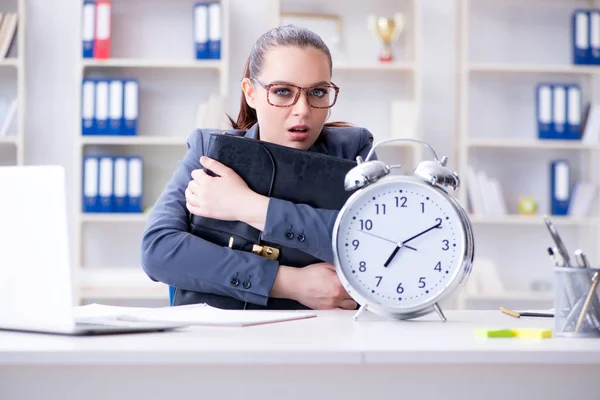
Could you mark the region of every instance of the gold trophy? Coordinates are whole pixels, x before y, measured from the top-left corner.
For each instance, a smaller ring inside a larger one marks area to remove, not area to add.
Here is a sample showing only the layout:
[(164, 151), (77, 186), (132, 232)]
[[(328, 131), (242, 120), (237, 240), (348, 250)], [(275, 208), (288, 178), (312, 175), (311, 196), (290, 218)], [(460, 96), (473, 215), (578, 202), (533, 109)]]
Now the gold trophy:
[(370, 30), (375, 33), (382, 42), (383, 46), (382, 50), (379, 56), (379, 60), (382, 62), (389, 62), (393, 61), (393, 57), (391, 47), (392, 43), (398, 40), (398, 38), (404, 27), (404, 18), (402, 13), (395, 13), (392, 18), (386, 17), (382, 17), (371, 15), (368, 18), (368, 25)]

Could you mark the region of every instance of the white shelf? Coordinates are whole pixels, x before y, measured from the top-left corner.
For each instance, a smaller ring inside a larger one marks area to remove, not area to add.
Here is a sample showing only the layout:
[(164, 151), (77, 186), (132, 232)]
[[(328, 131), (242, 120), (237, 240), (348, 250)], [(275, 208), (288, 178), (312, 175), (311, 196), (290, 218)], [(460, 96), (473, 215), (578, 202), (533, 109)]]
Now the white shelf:
[(495, 138), (472, 138), (467, 140), (467, 146), (471, 148), (503, 148), (526, 149), (560, 149), (583, 150), (596, 150), (600, 149), (600, 146), (583, 143), (579, 140), (555, 140), (517, 139)]
[(143, 271), (141, 267), (125, 267), (121, 268), (107, 267), (97, 267), (81, 268), (78, 275), (80, 292), (83, 298), (109, 299), (168, 299), (168, 286), (162, 283), (152, 281)]
[(15, 67), (15, 68), (20, 66), (20, 58), (7, 58), (5, 59), (0, 59), (0, 67)]
[(18, 136), (14, 135), (16, 136), (4, 136), (0, 137), (0, 144), (12, 144), (14, 145), (18, 143)]
[(148, 215), (147, 213), (80, 213), (81, 223), (144, 223), (147, 221)]
[(221, 69), (223, 64), (221, 60), (181, 60), (159, 59), (82, 59), (82, 68), (93, 67), (112, 67), (129, 68), (182, 69)]
[(474, 73), (484, 73), (529, 74), (558, 74), (581, 75), (587, 75), (600, 74), (600, 66), (572, 65), (555, 65), (533, 64), (514, 64), (492, 63), (472, 63), (467, 66), (467, 71)]
[(415, 64), (407, 62), (400, 62), (369, 64), (351, 64), (340, 62), (334, 62), (333, 68), (335, 72), (336, 70), (343, 71), (402, 71), (411, 72), (415, 70)]
[(186, 145), (187, 140), (188, 138), (183, 136), (179, 137), (175, 136), (171, 137), (165, 136), (98, 136), (90, 135), (88, 136), (81, 136), (81, 141), (82, 145), (168, 145), (173, 146)]
[[(545, 228), (543, 216), (505, 215), (507, 216), (488, 217), (471, 215), (469, 218), (472, 224), (489, 225), (538, 225)], [(600, 219), (592, 217), (576, 218), (565, 216), (552, 216), (549, 217), (555, 225), (576, 226), (589, 226), (600, 225)]]

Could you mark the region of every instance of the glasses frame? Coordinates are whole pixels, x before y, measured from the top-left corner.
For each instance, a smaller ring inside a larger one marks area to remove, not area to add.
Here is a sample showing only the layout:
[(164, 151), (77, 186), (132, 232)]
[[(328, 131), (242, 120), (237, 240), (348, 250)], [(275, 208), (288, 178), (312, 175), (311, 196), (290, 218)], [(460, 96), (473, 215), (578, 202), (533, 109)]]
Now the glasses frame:
[[(332, 82), (330, 84), (317, 86), (313, 86), (306, 88), (291, 84), (275, 83), (266, 84), (257, 79), (258, 78), (250, 78), (255, 81), (265, 89), (267, 94), (267, 101), (271, 106), (284, 108), (294, 106), (300, 98), (301, 93), (306, 93), (307, 103), (310, 107), (317, 109), (327, 109), (332, 107), (336, 104), (339, 91), (340, 88)], [(288, 86), (293, 87), (298, 89), (296, 96), (294, 100), (291, 104), (287, 105), (276, 105), (271, 102), (269, 96), (270, 88), (277, 85), (284, 86)], [(323, 87), (333, 88), (335, 92), (335, 96), (333, 102), (330, 106), (325, 107), (321, 107), (313, 106), (310, 102), (308, 96), (308, 90), (315, 88), (321, 88)]]

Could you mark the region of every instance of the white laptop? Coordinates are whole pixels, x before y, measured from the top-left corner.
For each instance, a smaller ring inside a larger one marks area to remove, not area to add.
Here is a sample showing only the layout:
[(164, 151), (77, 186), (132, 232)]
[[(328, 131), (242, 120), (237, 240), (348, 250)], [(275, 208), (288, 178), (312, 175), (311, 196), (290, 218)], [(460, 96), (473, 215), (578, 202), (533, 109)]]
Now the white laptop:
[(73, 309), (74, 304), (72, 271), (69, 260), (65, 172), (62, 166), (34, 166), (14, 167), (0, 167), (0, 329), (78, 335), (162, 331), (181, 327), (181, 324), (150, 323), (111, 320), (75, 321)]

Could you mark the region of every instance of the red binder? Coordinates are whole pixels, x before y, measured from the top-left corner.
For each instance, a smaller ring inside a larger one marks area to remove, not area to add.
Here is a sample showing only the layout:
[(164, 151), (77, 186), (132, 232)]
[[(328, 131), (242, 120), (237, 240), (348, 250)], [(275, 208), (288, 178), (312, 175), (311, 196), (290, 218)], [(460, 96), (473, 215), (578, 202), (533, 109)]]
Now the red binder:
[(111, 9), (112, 5), (110, 1), (102, 0), (96, 1), (96, 15), (94, 51), (94, 58), (99, 59), (106, 59), (110, 58), (111, 40)]

